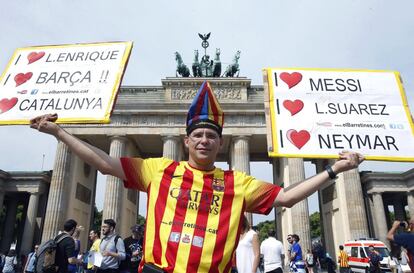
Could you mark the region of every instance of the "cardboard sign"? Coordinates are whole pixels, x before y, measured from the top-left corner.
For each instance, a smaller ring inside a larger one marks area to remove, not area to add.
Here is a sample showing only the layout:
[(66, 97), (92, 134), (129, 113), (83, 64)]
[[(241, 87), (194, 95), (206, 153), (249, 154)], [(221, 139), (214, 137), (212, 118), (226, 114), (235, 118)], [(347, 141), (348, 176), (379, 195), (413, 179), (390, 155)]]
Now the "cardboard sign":
[(0, 79), (0, 124), (28, 124), (30, 119), (36, 116), (49, 113), (58, 113), (60, 123), (108, 123), (113, 106), (132, 47), (132, 42), (113, 42), (107, 43), (43, 46), (21, 48), (16, 50)]
[(341, 70), (290, 68), (269, 68), (264, 70), (266, 121), (267, 119), (269, 156), (276, 157), (327, 158), (337, 158), (340, 151), (345, 150), (351, 150), (360, 152), (369, 160), (414, 161), (414, 127), (400, 78), (399, 73), (394, 71)]

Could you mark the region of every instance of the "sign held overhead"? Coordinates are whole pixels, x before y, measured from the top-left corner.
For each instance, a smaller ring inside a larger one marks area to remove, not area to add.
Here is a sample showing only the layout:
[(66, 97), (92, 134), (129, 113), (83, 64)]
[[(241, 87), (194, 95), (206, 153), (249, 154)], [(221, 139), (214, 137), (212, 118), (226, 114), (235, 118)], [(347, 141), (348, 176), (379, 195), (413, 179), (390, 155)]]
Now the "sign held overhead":
[(408, 161), (414, 161), (414, 127), (401, 81), (399, 73), (394, 71), (324, 69), (288, 68), (266, 68), (264, 73), (266, 121), (268, 130), (268, 148), (269, 156), (276, 157), (329, 158), (337, 158), (338, 152), (345, 150), (352, 150), (360, 152), (369, 160)]
[(0, 124), (28, 124), (30, 119), (36, 116), (49, 113), (58, 113), (59, 117), (58, 123), (109, 123), (110, 116), (132, 47), (132, 42), (110, 42), (106, 43), (100, 43), (65, 45), (40, 46), (16, 49), (7, 67), (0, 78)]

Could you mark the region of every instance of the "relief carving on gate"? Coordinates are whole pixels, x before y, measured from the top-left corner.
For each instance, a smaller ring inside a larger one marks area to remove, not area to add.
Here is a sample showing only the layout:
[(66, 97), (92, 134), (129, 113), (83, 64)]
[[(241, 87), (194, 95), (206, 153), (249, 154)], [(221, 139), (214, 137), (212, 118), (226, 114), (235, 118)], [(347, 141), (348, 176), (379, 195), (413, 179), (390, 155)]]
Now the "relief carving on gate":
[[(237, 88), (219, 88), (215, 87), (217, 88), (213, 88), (215, 94), (218, 100), (241, 100), (242, 98), (241, 90)], [(171, 91), (171, 100), (192, 100), (197, 92), (197, 90), (193, 88), (173, 88)]]

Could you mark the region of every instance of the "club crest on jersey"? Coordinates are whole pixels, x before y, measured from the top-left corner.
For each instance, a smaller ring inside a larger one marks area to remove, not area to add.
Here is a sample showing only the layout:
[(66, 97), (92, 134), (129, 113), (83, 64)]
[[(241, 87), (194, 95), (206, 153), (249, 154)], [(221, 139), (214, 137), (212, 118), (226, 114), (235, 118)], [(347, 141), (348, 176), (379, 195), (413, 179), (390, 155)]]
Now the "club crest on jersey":
[(169, 241), (174, 242), (179, 242), (180, 240), (180, 238), (181, 234), (177, 232), (171, 232), (170, 234)]
[(192, 245), (197, 246), (195, 247), (200, 247), (200, 249), (203, 245), (204, 238), (199, 236), (194, 236), (193, 238)]
[(223, 179), (215, 178), (214, 177), (212, 184), (212, 188), (216, 191), (218, 191), (223, 192), (225, 188), (224, 181)]
[(184, 236), (181, 241), (184, 243), (190, 243), (191, 241), (190, 235), (186, 234), (184, 234)]

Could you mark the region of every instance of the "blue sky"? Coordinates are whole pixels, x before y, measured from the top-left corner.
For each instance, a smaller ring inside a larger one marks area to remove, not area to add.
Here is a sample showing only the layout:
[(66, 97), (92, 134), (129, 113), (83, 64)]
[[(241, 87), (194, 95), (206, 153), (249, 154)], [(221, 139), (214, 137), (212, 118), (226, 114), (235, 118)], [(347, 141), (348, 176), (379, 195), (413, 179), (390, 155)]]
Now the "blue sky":
[[(414, 20), (412, 16), (414, 1), (375, 1), (371, 0), (327, 1), (318, 0), (308, 1), (286, 1), (272, 0), (250, 1), (245, 0), (231, 1), (220, 0), (204, 1), (158, 1), (119, 1), (91, 0), (53, 1), (37, 0), (17, 1), (3, 1), (0, 12), (0, 23), (2, 31), (0, 38), (0, 69), (3, 71), (15, 48), (40, 45), (114, 41), (134, 41), (134, 46), (124, 79), (123, 85), (161, 85), (161, 78), (175, 76), (174, 52), (179, 50), (185, 62), (190, 63), (194, 49), (200, 49), (200, 40), (197, 33), (211, 33), (209, 53), (213, 55), (214, 48), (220, 48), (222, 62), (229, 62), (236, 51), (241, 50), (240, 75), (251, 79), (253, 84), (262, 84), (262, 67), (297, 67), (373, 69), (396, 70), (401, 72), (410, 107), (414, 108)], [(47, 170), (53, 168), (56, 140), (51, 137), (34, 132), (25, 126), (0, 126), (0, 169), (7, 170)], [(413, 167), (413, 163), (394, 163), (368, 162), (361, 166), (361, 170), (403, 171)], [(270, 167), (253, 164), (252, 173), (263, 179), (271, 179)], [(103, 182), (100, 178), (98, 195), (103, 196)], [(316, 209), (315, 201), (309, 206)]]

